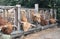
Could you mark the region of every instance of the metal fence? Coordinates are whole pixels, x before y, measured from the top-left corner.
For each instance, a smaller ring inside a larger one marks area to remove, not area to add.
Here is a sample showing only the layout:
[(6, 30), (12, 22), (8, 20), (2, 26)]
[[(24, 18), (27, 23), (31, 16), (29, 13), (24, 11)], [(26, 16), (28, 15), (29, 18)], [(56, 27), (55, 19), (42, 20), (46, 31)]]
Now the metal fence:
[[(51, 9), (43, 8), (39, 8), (37, 11), (39, 12), (36, 12), (36, 9), (34, 7), (33, 9), (29, 8), (21, 8), (21, 5), (18, 5), (14, 6), (0, 6), (1, 11), (0, 14), (3, 18), (7, 20), (13, 24), (13, 26), (17, 28), (17, 31), (22, 31), (20, 29), (20, 25), (22, 25), (18, 22), (21, 21), (21, 13), (24, 12), (26, 16), (26, 17), (28, 20), (28, 22), (32, 23), (33, 21), (31, 19), (31, 13), (35, 13), (34, 14), (38, 13), (43, 16), (45, 20), (48, 20), (48, 24), (47, 27), (45, 24), (46, 27), (45, 28), (47, 28), (48, 28), (49, 25), (50, 28), (49, 22), (50, 16), (54, 16), (55, 20), (56, 18), (56, 9)], [(37, 27), (36, 29), (34, 27), (35, 30), (38, 29), (41, 27)], [(45, 27), (43, 27), (40, 29), (44, 29), (44, 28)], [(40, 24), (39, 26), (41, 26)], [(33, 32), (33, 29), (32, 30)]]

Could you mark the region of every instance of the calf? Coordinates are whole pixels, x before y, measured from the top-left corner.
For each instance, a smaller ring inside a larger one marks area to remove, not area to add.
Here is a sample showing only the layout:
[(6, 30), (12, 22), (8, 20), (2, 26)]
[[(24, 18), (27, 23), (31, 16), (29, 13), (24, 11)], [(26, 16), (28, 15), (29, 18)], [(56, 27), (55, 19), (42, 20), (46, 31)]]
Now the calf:
[(24, 31), (28, 31), (32, 26), (36, 26), (28, 22), (27, 17), (26, 19), (25, 13), (21, 13), (22, 17), (21, 15), (21, 24), (22, 22), (21, 28), (22, 26)]
[(31, 14), (31, 18), (34, 23), (36, 22), (39, 23), (41, 22), (40, 18), (41, 18), (39, 13), (36, 13), (32, 12)]
[(27, 22), (27, 19), (24, 11), (22, 12), (21, 13), (21, 21), (26, 22)]
[(48, 24), (48, 21), (43, 18), (45, 17), (41, 16), (40, 20), (41, 18), (41, 23), (39, 23), (43, 26)]
[(57, 22), (56, 21), (52, 16), (49, 21), (51, 23), (49, 24), (53, 24)]
[(28, 31), (31, 27), (32, 29), (32, 25), (34, 27), (36, 26), (28, 22), (22, 22), (23, 30), (24, 31)]
[(0, 15), (0, 27), (3, 33), (11, 33), (12, 32), (12, 28), (13, 28), (12, 24), (6, 20), (4, 20)]

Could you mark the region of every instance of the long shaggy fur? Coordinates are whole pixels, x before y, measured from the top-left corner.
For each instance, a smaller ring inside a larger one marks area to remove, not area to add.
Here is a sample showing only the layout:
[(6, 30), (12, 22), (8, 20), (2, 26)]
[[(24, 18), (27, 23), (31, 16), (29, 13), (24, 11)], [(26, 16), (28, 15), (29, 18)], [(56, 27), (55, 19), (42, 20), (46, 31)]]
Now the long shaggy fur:
[(24, 31), (28, 31), (32, 26), (31, 27), (32, 24), (28, 22), (27, 18), (24, 12), (23, 13), (22, 11), (21, 16), (22, 25), (21, 28), (22, 26)]
[(57, 22), (56, 21), (52, 16), (49, 21), (51, 23), (49, 24), (53, 24)]
[(31, 18), (33, 22), (37, 22), (40, 23), (41, 22), (40, 18), (41, 18), (39, 13), (36, 13), (36, 15), (33, 11), (31, 14)]
[(2, 28), (2, 32), (6, 34), (10, 34), (12, 31), (13, 27), (11, 23), (5, 20), (1, 17), (0, 18), (0, 27)]

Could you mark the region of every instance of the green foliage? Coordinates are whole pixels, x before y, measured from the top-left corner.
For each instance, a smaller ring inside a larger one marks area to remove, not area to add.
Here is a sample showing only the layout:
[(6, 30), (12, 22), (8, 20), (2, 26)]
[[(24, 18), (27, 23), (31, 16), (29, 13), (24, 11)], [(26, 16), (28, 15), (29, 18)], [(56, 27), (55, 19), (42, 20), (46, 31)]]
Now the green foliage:
[[(40, 8), (54, 8), (54, 4), (56, 4), (55, 6), (57, 6), (57, 7), (59, 6), (60, 7), (60, 0), (0, 0), (0, 5), (13, 5), (13, 6), (17, 4), (21, 4), (22, 6), (24, 6), (24, 7), (29, 7), (30, 8), (34, 7), (34, 4), (37, 4), (38, 2)], [(60, 18), (60, 10), (58, 10), (58, 14), (57, 14), (58, 18)], [(55, 8), (57, 8), (55, 7)], [(60, 8), (59, 8), (60, 9)]]
[[(12, 5), (21, 4), (22, 6), (29, 7), (33, 7), (35, 6), (33, 5), (38, 3), (39, 5), (39, 7), (44, 7), (48, 8), (53, 6), (54, 3), (52, 2), (56, 0), (0, 0), (0, 5)], [(58, 0), (57, 2), (58, 6), (60, 3)], [(58, 2), (59, 2), (59, 3), (58, 4)]]

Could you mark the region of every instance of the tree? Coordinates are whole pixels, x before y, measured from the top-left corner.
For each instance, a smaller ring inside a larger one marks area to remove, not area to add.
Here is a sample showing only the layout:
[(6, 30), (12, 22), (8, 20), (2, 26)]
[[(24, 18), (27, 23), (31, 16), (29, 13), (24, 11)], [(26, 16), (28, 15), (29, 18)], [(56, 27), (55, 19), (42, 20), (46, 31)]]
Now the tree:
[(35, 6), (33, 5), (38, 3), (39, 5), (39, 7), (44, 8), (50, 8), (54, 6), (54, 2), (57, 2), (57, 6), (60, 6), (60, 0), (0, 0), (0, 5), (13, 5), (20, 4), (25, 7), (33, 7)]

